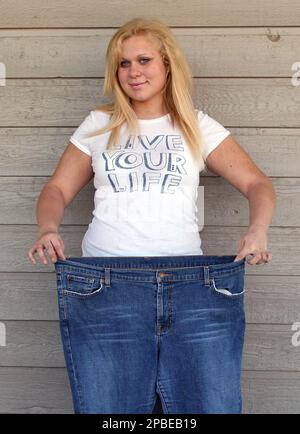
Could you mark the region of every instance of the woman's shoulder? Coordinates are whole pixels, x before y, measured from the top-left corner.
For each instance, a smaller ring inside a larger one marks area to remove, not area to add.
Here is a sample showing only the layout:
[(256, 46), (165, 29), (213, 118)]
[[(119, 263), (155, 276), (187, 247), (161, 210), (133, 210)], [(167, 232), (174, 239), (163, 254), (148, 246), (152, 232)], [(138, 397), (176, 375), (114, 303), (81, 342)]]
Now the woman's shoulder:
[(108, 120), (110, 118), (111, 114), (109, 112), (102, 109), (94, 108), (96, 109), (91, 110), (91, 115), (97, 119)]
[(198, 120), (201, 121), (206, 115), (207, 114), (200, 109), (201, 108), (196, 108), (195, 111), (197, 115)]

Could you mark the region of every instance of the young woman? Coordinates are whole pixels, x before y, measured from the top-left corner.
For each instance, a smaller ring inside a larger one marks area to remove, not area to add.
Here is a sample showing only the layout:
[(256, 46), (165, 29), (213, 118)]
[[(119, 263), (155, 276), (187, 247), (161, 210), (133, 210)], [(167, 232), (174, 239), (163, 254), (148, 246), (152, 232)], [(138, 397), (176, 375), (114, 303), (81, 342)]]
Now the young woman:
[[(39, 237), (28, 252), (29, 259), (35, 264), (34, 252), (46, 264), (45, 250), (55, 265), (62, 342), (76, 413), (151, 413), (158, 393), (165, 413), (240, 413), (242, 409), (240, 379), (245, 325), (244, 302), (244, 276), (246, 255), (254, 256), (247, 264), (261, 264), (271, 261), (271, 254), (267, 249), (267, 234), (275, 204), (275, 192), (269, 179), (253, 162), (226, 128), (202, 111), (194, 108), (191, 95), (192, 75), (178, 42), (168, 27), (159, 21), (136, 18), (123, 25), (113, 36), (108, 45), (103, 96), (113, 96), (115, 101), (92, 110), (73, 134), (53, 175), (40, 194), (37, 209)], [(241, 237), (237, 254), (220, 256), (203, 256), (197, 220), (197, 194), (199, 174), (206, 167), (228, 181), (249, 200), (250, 222), (248, 231)], [(65, 257), (63, 241), (58, 231), (64, 210), (94, 175), (95, 190), (93, 218), (82, 241), (82, 257)]]

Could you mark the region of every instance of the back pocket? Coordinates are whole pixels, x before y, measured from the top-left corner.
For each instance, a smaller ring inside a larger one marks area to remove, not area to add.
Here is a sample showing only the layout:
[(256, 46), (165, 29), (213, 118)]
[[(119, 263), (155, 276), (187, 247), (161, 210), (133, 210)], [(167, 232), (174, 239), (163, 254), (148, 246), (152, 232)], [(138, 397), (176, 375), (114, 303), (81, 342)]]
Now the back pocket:
[(245, 291), (244, 284), (244, 272), (240, 272), (229, 275), (219, 276), (215, 276), (211, 278), (211, 290), (217, 295), (230, 299), (237, 299), (243, 296)]
[(65, 287), (63, 292), (67, 295), (84, 298), (91, 297), (97, 294), (102, 291), (103, 284), (102, 277), (89, 275), (78, 274), (70, 273), (66, 273), (66, 280)]

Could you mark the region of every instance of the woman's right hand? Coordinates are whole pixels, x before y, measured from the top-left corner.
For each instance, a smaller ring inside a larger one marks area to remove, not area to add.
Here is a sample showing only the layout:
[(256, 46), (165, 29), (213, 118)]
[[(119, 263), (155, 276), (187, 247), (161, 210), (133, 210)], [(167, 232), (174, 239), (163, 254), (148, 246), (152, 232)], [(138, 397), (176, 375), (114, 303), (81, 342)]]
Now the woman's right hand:
[(48, 231), (40, 234), (38, 238), (33, 245), (27, 252), (29, 257), (33, 264), (37, 264), (34, 255), (36, 251), (38, 253), (42, 263), (47, 264), (47, 259), (44, 253), (44, 249), (46, 250), (53, 263), (57, 261), (58, 257), (64, 260), (66, 260), (64, 253), (64, 243), (61, 237), (58, 232), (54, 231)]

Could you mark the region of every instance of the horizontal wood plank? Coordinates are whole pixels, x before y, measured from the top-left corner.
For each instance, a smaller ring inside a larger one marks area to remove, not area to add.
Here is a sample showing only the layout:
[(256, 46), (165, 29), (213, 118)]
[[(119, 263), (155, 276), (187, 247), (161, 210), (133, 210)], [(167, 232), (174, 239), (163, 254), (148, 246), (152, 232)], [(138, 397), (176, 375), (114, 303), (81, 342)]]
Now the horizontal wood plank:
[[(176, 28), (172, 29), (180, 45), (191, 68), (193, 77), (292, 77), (292, 66), (300, 56), (300, 28), (226, 28), (222, 28)], [(7, 66), (6, 78), (33, 78), (68, 77), (103, 78), (105, 74), (105, 55), (109, 41), (116, 29), (88, 29), (0, 30), (0, 45), (1, 59)]]
[[(268, 248), (272, 253), (273, 257), (271, 262), (267, 264), (255, 265), (250, 265), (246, 263), (246, 272), (250, 274), (259, 275), (290, 275), (295, 276), (299, 275), (300, 251), (300, 228), (292, 227), (271, 227), (268, 232)], [(33, 244), (37, 237), (37, 227), (34, 225), (3, 225), (0, 234), (0, 245), (5, 246), (2, 252), (0, 262), (0, 272), (48, 272), (53, 270), (53, 264), (49, 262), (47, 266), (40, 263), (33, 265), (27, 255), (28, 250)], [(247, 228), (243, 227), (226, 227), (210, 226), (206, 225), (203, 231), (201, 231), (202, 245), (202, 250), (205, 255), (237, 255), (239, 239), (244, 233)], [(88, 226), (79, 225), (61, 225), (60, 232), (65, 244), (65, 255), (76, 257), (81, 256), (81, 241)]]
[(299, 394), (300, 382), (299, 373), (280, 372), (257, 372), (245, 371), (242, 376), (243, 406), (243, 413), (248, 414), (300, 414), (300, 398)]
[(0, 402), (0, 413), (42, 414), (74, 414), (73, 409), (71, 391), (66, 368), (29, 368), (0, 367), (0, 381), (1, 385)]
[[(58, 320), (57, 286), (54, 271), (42, 273), (10, 273), (2, 272), (0, 276), (1, 278), (1, 294), (0, 315), (1, 321), (12, 320)], [(247, 323), (284, 324), (290, 325), (300, 321), (299, 294), (299, 276), (248, 275), (246, 271), (245, 280), (245, 305), (246, 319)]]
[[(0, 128), (0, 176), (40, 176), (44, 177), (52, 175), (61, 155), (66, 147), (70, 138), (76, 127), (40, 127)], [(231, 133), (236, 140), (250, 156), (253, 160), (269, 177), (300, 177), (300, 128), (230, 128)], [(201, 172), (201, 178), (215, 175), (208, 171)], [(78, 125), (84, 119), (77, 118)], [(44, 181), (36, 180), (37, 184)], [(210, 115), (214, 118), (214, 112)]]
[[(221, 78), (196, 78), (194, 84), (194, 93), (193, 98), (195, 105), (214, 117), (218, 121), (229, 128), (236, 127), (277, 127), (299, 128), (299, 121), (298, 110), (300, 102), (300, 94), (298, 87), (292, 86), (290, 78), (235, 78), (231, 79)], [(65, 127), (78, 125), (89, 112), (100, 104), (108, 102), (109, 98), (100, 96), (103, 83), (103, 79), (6, 79), (6, 85), (1, 88), (3, 105), (5, 109), (0, 112), (0, 127), (19, 127), (40, 126)]]
[[(273, 26), (284, 25), (295, 26), (299, 24), (300, 12), (299, 2), (295, 0), (253, 0), (249, 2), (242, 2), (238, 0), (229, 0), (225, 2), (221, 0), (200, 0), (190, 0), (186, 3), (182, 0), (168, 0), (163, 2), (159, 0), (152, 0), (151, 5), (151, 17), (160, 19), (170, 26), (260, 26)], [(121, 0), (108, 3), (104, 0), (86, 0), (84, 4), (79, 0), (73, 0), (71, 8), (66, 0), (52, 0), (51, 5), (45, 0), (30, 0), (25, 3), (21, 0), (12, 0), (8, 2), (2, 1), (1, 6), (0, 27), (4, 28), (51, 27), (57, 28), (64, 27), (105, 27), (109, 26), (118, 27), (136, 16), (145, 16), (145, 10), (149, 4), (145, 1), (126, 2), (126, 8)]]
[[(6, 345), (1, 347), (1, 353), (0, 366), (20, 366), (43, 367), (64, 367), (65, 363), (58, 321), (17, 321), (7, 320), (5, 323)], [(292, 337), (295, 332), (291, 330), (291, 325), (271, 324), (247, 324), (246, 328), (243, 365), (243, 370), (264, 371), (300, 371), (300, 352), (299, 347), (293, 345), (292, 341)]]
[[(1, 392), (0, 397), (0, 413), (8, 413), (13, 414), (17, 413), (46, 414), (74, 414), (71, 393), (66, 368), (43, 368), (9, 367), (0, 367)], [(300, 372), (259, 372), (243, 371), (242, 376), (243, 414), (300, 414), (300, 407), (299, 391), (300, 387)]]
[[(208, 221), (210, 225), (223, 226), (245, 226), (249, 224), (249, 211), (248, 200), (237, 190), (226, 181), (218, 177), (207, 177), (202, 179), (199, 187), (197, 204), (198, 210), (198, 228), (202, 230), (204, 214), (204, 225)], [(0, 217), (0, 224), (31, 224), (35, 221), (36, 203), (40, 193), (49, 178), (35, 177), (4, 177), (0, 178), (0, 202), (2, 206)], [(272, 180), (277, 196), (277, 208), (271, 226), (299, 226), (300, 204), (300, 178), (276, 178)], [(62, 224), (87, 224), (91, 222), (94, 203), (93, 197), (95, 190), (92, 179), (77, 195), (66, 209)], [(17, 208), (20, 212), (16, 213)]]

